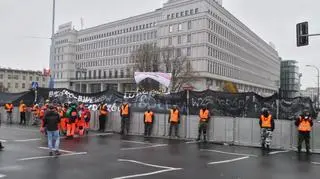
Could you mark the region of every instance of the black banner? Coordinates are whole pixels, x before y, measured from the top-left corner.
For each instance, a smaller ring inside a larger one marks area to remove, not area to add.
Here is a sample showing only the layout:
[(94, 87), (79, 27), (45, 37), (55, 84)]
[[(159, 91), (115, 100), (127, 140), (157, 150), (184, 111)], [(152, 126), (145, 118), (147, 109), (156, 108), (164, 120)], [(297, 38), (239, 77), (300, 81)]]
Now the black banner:
[(91, 110), (97, 110), (100, 103), (107, 104), (109, 111), (119, 111), (119, 107), (125, 99), (129, 102), (132, 111), (141, 112), (145, 111), (148, 106), (154, 111), (158, 113), (167, 113), (170, 108), (174, 105), (177, 105), (181, 112), (185, 115), (189, 111), (189, 115), (198, 115), (199, 110), (202, 105), (208, 106), (214, 116), (250, 117), (257, 118), (260, 114), (262, 109), (266, 108), (276, 117), (278, 112), (279, 118), (292, 120), (300, 114), (306, 109), (310, 111), (315, 118), (316, 115), (310, 98), (301, 97), (287, 100), (281, 99), (279, 100), (277, 94), (269, 97), (263, 97), (253, 93), (232, 93), (218, 92), (209, 90), (200, 92), (196, 92), (192, 91), (188, 92), (185, 91), (171, 94), (165, 94), (158, 92), (139, 92), (121, 93), (113, 90), (109, 90), (97, 93), (92, 93), (88, 94), (75, 92), (67, 89), (56, 89), (40, 88), (35, 91), (30, 91), (22, 93), (13, 94), (9, 93), (0, 93), (0, 104), (4, 104), (7, 102), (12, 102), (16, 105), (18, 105), (20, 100), (24, 100), (27, 105), (32, 105), (36, 99), (37, 104), (43, 105), (48, 98), (51, 103), (57, 104), (72, 103), (80, 103), (88, 104)]

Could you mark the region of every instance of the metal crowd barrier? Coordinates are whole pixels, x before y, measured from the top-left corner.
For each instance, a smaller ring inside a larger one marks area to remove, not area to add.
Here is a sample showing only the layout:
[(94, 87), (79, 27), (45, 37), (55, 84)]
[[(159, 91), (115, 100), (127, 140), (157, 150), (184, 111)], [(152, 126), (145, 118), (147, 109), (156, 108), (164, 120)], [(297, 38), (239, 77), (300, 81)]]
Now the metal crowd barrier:
[[(214, 116), (210, 121), (208, 131), (208, 140), (214, 142), (218, 142), (246, 146), (253, 146), (257, 147), (260, 146), (260, 128), (257, 118), (242, 118), (222, 117)], [(297, 130), (294, 124), (294, 121), (282, 120), (275, 120), (275, 128), (272, 139), (272, 148), (288, 150), (296, 150), (297, 142)], [(181, 138), (188, 139), (196, 139), (198, 135), (198, 126), (199, 120), (198, 116), (194, 115), (187, 116), (183, 114), (179, 129), (179, 134)], [(167, 136), (169, 132), (168, 114), (155, 114), (155, 119), (152, 132), (152, 136), (159, 137)], [(130, 120), (130, 128), (129, 133), (133, 135), (143, 135), (144, 133), (143, 113), (139, 112), (132, 112)], [(121, 121), (119, 112), (110, 112), (107, 119), (106, 126), (107, 131), (120, 132)], [(315, 119), (313, 129), (311, 136), (311, 147), (313, 152), (320, 153), (320, 124)], [(91, 119), (90, 126), (92, 130), (97, 130), (99, 127), (98, 111), (91, 111)], [(20, 118), (19, 113), (16, 107), (13, 112), (13, 117), (12, 119), (14, 123), (20, 123)], [(0, 118), (5, 124), (7, 120), (6, 112), (2, 107), (0, 110)], [(32, 114), (29, 110), (26, 115), (28, 124), (31, 124)]]

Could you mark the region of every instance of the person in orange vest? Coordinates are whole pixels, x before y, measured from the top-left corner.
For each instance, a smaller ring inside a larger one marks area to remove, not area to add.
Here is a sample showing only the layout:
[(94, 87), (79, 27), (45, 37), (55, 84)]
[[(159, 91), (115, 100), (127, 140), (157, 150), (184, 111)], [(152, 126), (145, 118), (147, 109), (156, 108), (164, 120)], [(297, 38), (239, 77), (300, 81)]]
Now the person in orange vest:
[(90, 110), (89, 110), (87, 105), (84, 105), (84, 109), (81, 115), (81, 116), (84, 120), (84, 130), (86, 134), (88, 134), (90, 127), (90, 123), (91, 115)]
[(168, 121), (170, 124), (169, 133), (169, 137), (171, 137), (173, 127), (175, 130), (175, 135), (178, 139), (179, 138), (178, 131), (179, 126), (180, 122), (180, 114), (179, 109), (178, 111), (176, 104), (175, 106), (174, 104), (173, 109), (170, 110)]
[(261, 130), (260, 129), (261, 135), (261, 143), (262, 149), (263, 149), (267, 148), (269, 151), (270, 147), (272, 138), (272, 134), (274, 130), (275, 126), (275, 124), (272, 116), (269, 112), (267, 108), (263, 109), (262, 113), (260, 117), (259, 123)]
[(67, 129), (67, 123), (68, 119), (66, 115), (66, 113), (68, 109), (68, 104), (64, 104), (62, 108), (60, 108), (59, 113), (61, 118), (60, 123), (60, 131), (62, 135), (66, 135)]
[(144, 126), (145, 124), (144, 131), (144, 136), (151, 136), (152, 129), (154, 121), (154, 114), (151, 110), (149, 106), (147, 110), (144, 114)]
[(106, 104), (102, 103), (101, 103), (99, 107), (99, 131), (101, 132), (105, 132), (106, 121), (107, 121), (108, 112)]
[(121, 130), (120, 134), (125, 135), (127, 135), (129, 133), (129, 129), (130, 115), (130, 108), (129, 104), (127, 100), (125, 100), (121, 106), (120, 108), (121, 124)]
[(25, 105), (23, 100), (21, 100), (20, 103), (19, 107), (20, 117), (20, 125), (26, 125), (26, 116), (27, 106)]
[(313, 123), (312, 118), (309, 112), (310, 111), (305, 110), (301, 116), (295, 121), (295, 125), (298, 127), (298, 153), (302, 152), (301, 151), (303, 141), (305, 141), (306, 149), (307, 154), (310, 154), (310, 133), (312, 130)]
[(203, 133), (203, 139), (206, 143), (207, 139), (207, 131), (208, 125), (210, 118), (210, 113), (207, 107), (208, 106), (202, 106), (201, 110), (200, 108), (199, 116), (199, 120), (198, 135), (197, 141), (200, 141), (201, 140), (201, 136)]
[(79, 117), (77, 109), (77, 105), (74, 103), (72, 103), (69, 108), (67, 112), (68, 121), (67, 126), (67, 137), (68, 139), (72, 139), (74, 136), (76, 128), (76, 124)]
[(40, 118), (39, 120), (40, 114), (40, 109), (38, 104), (35, 104), (32, 109), (33, 115), (33, 121), (32, 125), (35, 126), (37, 126), (39, 123)]
[(10, 102), (6, 104), (5, 103), (5, 108), (7, 115), (7, 122), (8, 124), (12, 124), (12, 114), (14, 107), (12, 103)]

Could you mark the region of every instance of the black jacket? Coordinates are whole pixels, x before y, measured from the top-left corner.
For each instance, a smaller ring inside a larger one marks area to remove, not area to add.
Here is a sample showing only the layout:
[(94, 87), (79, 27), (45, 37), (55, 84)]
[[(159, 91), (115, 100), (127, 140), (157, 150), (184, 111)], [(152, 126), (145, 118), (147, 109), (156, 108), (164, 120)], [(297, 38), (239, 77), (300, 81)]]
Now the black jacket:
[(49, 131), (54, 131), (58, 130), (58, 126), (60, 122), (60, 116), (57, 112), (53, 111), (47, 111), (44, 117), (44, 124), (43, 124), (45, 128)]

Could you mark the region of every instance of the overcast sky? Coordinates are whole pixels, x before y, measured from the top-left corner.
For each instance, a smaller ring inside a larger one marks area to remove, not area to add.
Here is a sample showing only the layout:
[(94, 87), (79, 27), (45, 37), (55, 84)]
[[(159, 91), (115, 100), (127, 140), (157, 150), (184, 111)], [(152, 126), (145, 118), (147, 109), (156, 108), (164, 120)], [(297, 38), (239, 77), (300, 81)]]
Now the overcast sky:
[[(309, 28), (311, 33), (320, 33), (320, 25), (319, 21), (320, 15), (320, 1), (316, 0), (227, 0), (223, 0), (223, 6), (233, 14), (267, 42), (273, 42), (280, 55), (283, 59), (298, 60), (301, 74), (303, 72), (302, 83), (302, 87), (316, 86), (316, 70), (304, 66), (310, 64), (320, 67), (320, 37), (314, 37), (310, 39), (310, 45), (306, 47), (296, 48), (295, 29), (295, 24), (304, 21), (309, 21)], [(52, 11), (52, 0), (0, 0), (0, 66), (25, 69), (40, 70), (48, 67), (50, 40)], [(89, 27), (116, 20), (151, 11), (161, 7), (166, 0), (56, 0), (56, 30), (58, 25), (72, 20), (75, 28), (80, 29), (80, 18), (83, 17), (85, 27)], [(41, 38), (32, 38), (34, 37), (43, 37)]]

